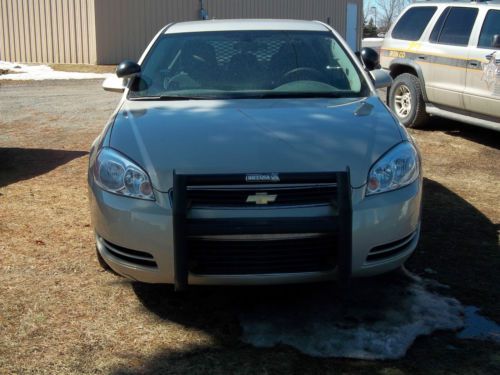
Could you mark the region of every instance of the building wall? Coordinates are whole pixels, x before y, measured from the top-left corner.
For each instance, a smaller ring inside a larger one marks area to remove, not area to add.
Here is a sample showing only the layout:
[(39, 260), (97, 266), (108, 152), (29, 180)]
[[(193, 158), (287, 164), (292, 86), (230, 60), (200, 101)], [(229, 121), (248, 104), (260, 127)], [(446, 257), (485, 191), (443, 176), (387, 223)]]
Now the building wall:
[[(168, 23), (186, 20), (195, 20), (200, 18), (200, 0), (96, 0), (96, 10), (97, 58), (99, 64), (114, 64), (126, 58), (137, 60), (149, 42), (162, 27)], [(346, 10), (348, 2), (358, 4), (358, 34), (361, 35), (362, 4), (364, 0), (204, 0), (204, 7), (208, 12), (208, 19), (241, 18), (286, 18), (312, 20), (319, 20), (330, 24), (345, 37), (346, 21)]]
[[(23, 62), (105, 64), (114, 64), (126, 58), (137, 59), (155, 34), (167, 23), (188, 20), (200, 19), (200, 0), (0, 0), (0, 60)], [(326, 21), (345, 36), (346, 30), (346, 11), (347, 3), (358, 3), (358, 34), (361, 35), (362, 0), (205, 0), (204, 5), (209, 18), (288, 18)]]
[(199, 18), (199, 0), (95, 0), (96, 39), (98, 64), (115, 64), (124, 59), (130, 59), (137, 60), (156, 33), (164, 26), (169, 23), (187, 20), (195, 20)]
[(23, 62), (66, 63), (84, 63), (91, 64), (97, 62), (95, 41), (94, 0), (0, 0), (0, 60)]

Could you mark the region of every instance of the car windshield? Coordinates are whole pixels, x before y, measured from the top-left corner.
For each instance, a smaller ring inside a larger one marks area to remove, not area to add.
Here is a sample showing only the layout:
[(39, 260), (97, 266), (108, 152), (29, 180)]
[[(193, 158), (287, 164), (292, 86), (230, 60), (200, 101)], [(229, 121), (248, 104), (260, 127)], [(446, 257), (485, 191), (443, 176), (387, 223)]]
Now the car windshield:
[(140, 77), (135, 78), (129, 92), (129, 99), (150, 99), (155, 100), (253, 98), (293, 97), (360, 97), (369, 95), (369, 90), (364, 79), (351, 59), (333, 34), (325, 32), (287, 31), (225, 31), (223, 32), (200, 32), (163, 35), (156, 42), (142, 64)]

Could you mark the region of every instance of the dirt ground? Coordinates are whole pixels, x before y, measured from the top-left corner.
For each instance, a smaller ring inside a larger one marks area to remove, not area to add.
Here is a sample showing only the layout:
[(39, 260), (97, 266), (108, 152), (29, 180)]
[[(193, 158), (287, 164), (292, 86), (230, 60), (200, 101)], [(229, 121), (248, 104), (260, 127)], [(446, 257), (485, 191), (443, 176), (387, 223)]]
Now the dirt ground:
[[(453, 332), (442, 332), (419, 338), (403, 359), (392, 361), (367, 361), (308, 357), (282, 344), (271, 349), (258, 349), (241, 342), (238, 312), (241, 305), (258, 305), (264, 299), (300, 299), (315, 286), (266, 288), (196, 288), (181, 296), (173, 294), (171, 288), (132, 283), (100, 269), (96, 260), (86, 192), (87, 151), (115, 107), (120, 95), (101, 91), (99, 81), (0, 83), (0, 373), (76, 373), (221, 373), (249, 374), (254, 373), (358, 373), (399, 374), (458, 373), (485, 374), (500, 373), (500, 345), (488, 342), (458, 339)], [(428, 129), (411, 132), (422, 150), (425, 180), (424, 213), (421, 244), (406, 266), (415, 274), (429, 277), (449, 286), (448, 293), (465, 304), (481, 307), (483, 315), (500, 323), (500, 262), (499, 239), (500, 207), (500, 133), (443, 120), (433, 120)]]

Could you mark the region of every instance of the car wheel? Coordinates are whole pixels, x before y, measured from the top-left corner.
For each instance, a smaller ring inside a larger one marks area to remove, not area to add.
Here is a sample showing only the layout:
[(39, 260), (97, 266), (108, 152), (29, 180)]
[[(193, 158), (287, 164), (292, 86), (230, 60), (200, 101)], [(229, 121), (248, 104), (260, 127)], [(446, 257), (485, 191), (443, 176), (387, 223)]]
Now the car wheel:
[(425, 104), (419, 79), (414, 75), (408, 73), (404, 73), (396, 77), (391, 87), (389, 95), (389, 105), (391, 109), (396, 115), (400, 122), (405, 126), (409, 128), (423, 128), (429, 117), (425, 110)]

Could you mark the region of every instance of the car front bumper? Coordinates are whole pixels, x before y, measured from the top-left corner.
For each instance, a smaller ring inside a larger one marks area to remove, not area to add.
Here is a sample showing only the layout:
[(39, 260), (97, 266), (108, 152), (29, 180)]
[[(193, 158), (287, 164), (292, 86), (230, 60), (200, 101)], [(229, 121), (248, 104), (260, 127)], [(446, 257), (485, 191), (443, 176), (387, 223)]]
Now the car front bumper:
[[(105, 192), (90, 181), (90, 201), (92, 221), (96, 234), (97, 249), (104, 260), (114, 271), (130, 279), (150, 283), (176, 283), (175, 266), (174, 225), (172, 204), (168, 193), (155, 192), (156, 201), (149, 201), (134, 199)], [(352, 240), (350, 266), (349, 274), (353, 277), (363, 277), (384, 273), (400, 267), (413, 252), (417, 246), (420, 228), (421, 194), (422, 181), (419, 179), (407, 187), (387, 193), (364, 197), (364, 188), (351, 189), (352, 215)], [(206, 275), (187, 273), (187, 284), (198, 285), (254, 285), (316, 282), (337, 279), (339, 275), (339, 267), (330, 270), (314, 272), (226, 275)], [(247, 218), (262, 216), (262, 212), (275, 218), (280, 216), (313, 217), (322, 215), (323, 207), (276, 209), (267, 208), (218, 210), (214, 212), (207, 210), (198, 212), (201, 217), (215, 215), (225, 218)]]

